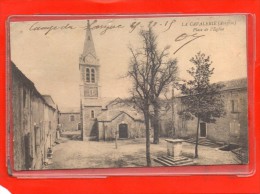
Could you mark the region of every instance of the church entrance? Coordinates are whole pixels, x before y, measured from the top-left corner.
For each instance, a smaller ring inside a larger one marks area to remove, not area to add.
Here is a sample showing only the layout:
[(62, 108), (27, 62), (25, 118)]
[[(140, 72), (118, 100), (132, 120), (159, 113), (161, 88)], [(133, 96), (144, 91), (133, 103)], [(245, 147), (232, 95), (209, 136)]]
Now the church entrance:
[(119, 127), (119, 138), (128, 138), (128, 125), (126, 124), (120, 124)]

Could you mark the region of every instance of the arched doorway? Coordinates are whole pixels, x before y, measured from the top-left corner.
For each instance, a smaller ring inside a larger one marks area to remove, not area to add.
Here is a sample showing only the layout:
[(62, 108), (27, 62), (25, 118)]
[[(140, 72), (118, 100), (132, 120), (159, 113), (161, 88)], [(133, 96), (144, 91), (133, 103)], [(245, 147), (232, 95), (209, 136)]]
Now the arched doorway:
[(119, 138), (128, 138), (128, 125), (126, 124), (120, 124), (119, 127)]

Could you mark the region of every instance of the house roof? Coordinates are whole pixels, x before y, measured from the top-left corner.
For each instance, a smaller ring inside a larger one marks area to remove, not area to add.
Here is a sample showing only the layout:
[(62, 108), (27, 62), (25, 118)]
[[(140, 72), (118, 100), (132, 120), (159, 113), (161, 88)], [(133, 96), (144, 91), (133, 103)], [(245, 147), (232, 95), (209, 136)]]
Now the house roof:
[(45, 101), (48, 105), (54, 107), (52, 108), (56, 108), (57, 107), (52, 98), (50, 95), (42, 95)]
[[(247, 87), (247, 78), (239, 78), (241, 79), (236, 79), (225, 81), (215, 82), (218, 84), (224, 85), (224, 87), (220, 90), (223, 91), (233, 90), (240, 89), (246, 89)], [(180, 98), (185, 96), (180, 93), (179, 92), (176, 96), (175, 94), (175, 98)]]
[(218, 82), (216, 83), (222, 84), (225, 86), (221, 89), (224, 90), (239, 89), (243, 88), (247, 88), (247, 78), (242, 78), (238, 79), (235, 79), (227, 81)]
[[(54, 110), (58, 110), (56, 106), (56, 104), (55, 106), (49, 105), (53, 103), (48, 103), (41, 93), (38, 91), (33, 82), (24, 75), (21, 70), (19, 70), (17, 66), (11, 61), (11, 66), (12, 76), (15, 76), (19, 81), (21, 83), (25, 86), (29, 88), (34, 94), (35, 95), (42, 100), (43, 103)], [(55, 104), (53, 100), (51, 101)], [(51, 98), (49, 95), (45, 95), (48, 96)]]

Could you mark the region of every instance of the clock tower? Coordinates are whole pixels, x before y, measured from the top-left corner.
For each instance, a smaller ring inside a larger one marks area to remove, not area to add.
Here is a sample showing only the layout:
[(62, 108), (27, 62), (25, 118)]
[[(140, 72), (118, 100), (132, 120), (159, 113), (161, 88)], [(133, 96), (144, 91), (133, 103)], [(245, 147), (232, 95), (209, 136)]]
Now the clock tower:
[(88, 20), (86, 31), (84, 44), (82, 53), (79, 58), (80, 82), (80, 93), (81, 121), (82, 135), (82, 139), (88, 139), (95, 138), (97, 131), (96, 133), (95, 125), (96, 115), (101, 112), (101, 107), (99, 103), (100, 99), (99, 82), (99, 70), (100, 66), (99, 64), (99, 60), (96, 54), (94, 43), (92, 36), (90, 25)]

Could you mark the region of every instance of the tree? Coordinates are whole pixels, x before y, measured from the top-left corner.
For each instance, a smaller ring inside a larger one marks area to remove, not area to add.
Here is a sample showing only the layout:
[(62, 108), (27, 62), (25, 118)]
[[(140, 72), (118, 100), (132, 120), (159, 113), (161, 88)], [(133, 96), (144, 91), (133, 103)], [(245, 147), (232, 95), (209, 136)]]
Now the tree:
[[(177, 60), (175, 59), (168, 59), (169, 53), (169, 48), (171, 47), (165, 47), (163, 51), (161, 52), (156, 49), (152, 50), (152, 55), (151, 59), (152, 63), (152, 72), (151, 87), (152, 87), (150, 99), (153, 106), (153, 118), (154, 138), (153, 143), (158, 145), (159, 141), (159, 137), (160, 117), (160, 110), (161, 106), (160, 99), (161, 94), (169, 93), (168, 92), (168, 90), (171, 85), (172, 87), (172, 83), (176, 81), (177, 75)], [(156, 42), (156, 38), (155, 41), (153, 42)]]
[(221, 89), (223, 85), (215, 83), (210, 85), (210, 79), (214, 72), (214, 68), (211, 68), (212, 61), (211, 61), (209, 56), (206, 57), (204, 53), (199, 52), (195, 56), (190, 59), (194, 66), (190, 70), (186, 70), (192, 78), (180, 85), (181, 93), (185, 96), (182, 98), (182, 102), (185, 108), (180, 113), (184, 118), (189, 119), (197, 118), (196, 140), (195, 149), (195, 158), (198, 158), (198, 149), (199, 127), (201, 121), (209, 123), (215, 123), (216, 119), (224, 115), (225, 114), (224, 109), (224, 104), (221, 95)]
[(133, 86), (131, 92), (132, 96), (132, 100), (139, 109), (143, 112), (144, 116), (146, 132), (146, 152), (147, 166), (151, 166), (150, 151), (150, 128), (151, 108), (153, 108), (154, 112), (153, 116), (154, 120), (154, 137), (157, 144), (159, 141), (159, 111), (160, 107), (159, 98), (160, 94), (167, 91), (167, 88), (174, 79), (176, 75), (177, 69), (177, 61), (172, 59), (168, 59), (169, 53), (169, 46), (165, 47), (161, 52), (157, 49), (157, 37), (153, 31), (151, 27), (147, 30), (142, 30), (138, 33), (142, 41), (142, 47), (138, 49), (129, 48), (131, 55), (129, 66), (128, 76), (132, 79)]

